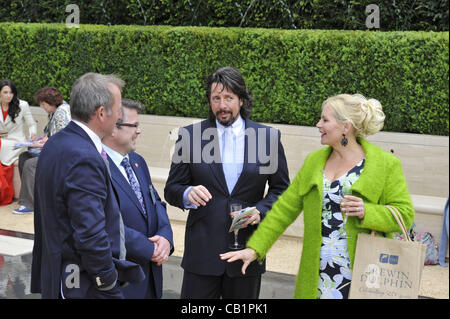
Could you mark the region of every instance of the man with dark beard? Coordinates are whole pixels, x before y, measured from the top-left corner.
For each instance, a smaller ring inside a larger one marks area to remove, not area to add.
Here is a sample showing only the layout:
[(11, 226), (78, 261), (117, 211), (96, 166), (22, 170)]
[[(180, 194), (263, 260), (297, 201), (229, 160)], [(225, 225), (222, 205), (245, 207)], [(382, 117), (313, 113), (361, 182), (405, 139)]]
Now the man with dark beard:
[[(235, 212), (230, 209), (232, 204), (238, 204), (244, 207), (256, 207), (253, 213), (244, 223), (238, 234), (238, 240), (244, 244), (281, 193), (287, 188), (289, 181), (286, 159), (280, 139), (280, 132), (273, 128), (250, 121), (252, 98), (239, 71), (232, 67), (224, 67), (216, 70), (208, 77), (206, 85), (206, 95), (209, 102), (209, 119), (180, 129), (173, 159), (164, 193), (167, 202), (182, 209), (190, 209), (186, 225), (184, 254), (182, 264), (184, 271), (181, 298), (259, 298), (261, 275), (265, 270), (265, 263), (252, 263), (244, 276), (240, 271), (242, 264), (223, 262), (218, 255), (230, 250), (230, 242), (234, 241), (233, 233), (228, 232)], [(269, 188), (265, 193), (267, 183)]]

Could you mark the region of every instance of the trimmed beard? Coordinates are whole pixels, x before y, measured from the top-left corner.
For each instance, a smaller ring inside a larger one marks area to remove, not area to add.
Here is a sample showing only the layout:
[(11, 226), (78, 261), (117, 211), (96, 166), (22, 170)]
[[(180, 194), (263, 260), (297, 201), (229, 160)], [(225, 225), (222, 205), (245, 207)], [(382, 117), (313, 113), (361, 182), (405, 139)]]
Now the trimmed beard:
[(233, 116), (232, 112), (229, 112), (230, 115), (229, 120), (225, 121), (221, 121), (218, 116), (222, 111), (217, 111), (215, 115), (218, 122), (222, 125), (226, 127), (230, 126), (235, 122), (237, 118)]

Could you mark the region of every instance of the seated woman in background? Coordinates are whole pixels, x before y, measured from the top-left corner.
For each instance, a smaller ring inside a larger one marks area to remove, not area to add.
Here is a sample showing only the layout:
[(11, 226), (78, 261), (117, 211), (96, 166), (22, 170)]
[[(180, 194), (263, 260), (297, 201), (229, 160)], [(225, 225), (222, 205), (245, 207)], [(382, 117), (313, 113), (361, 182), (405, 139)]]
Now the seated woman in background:
[(10, 79), (5, 79), (0, 82), (0, 101), (2, 114), (0, 114), (0, 205), (6, 205), (12, 202), (14, 194), (12, 174), (13, 176), (14, 163), (18, 158), (20, 153), (24, 152), (24, 148), (15, 148), (15, 144), (21, 142), (25, 142), (27, 139), (24, 133), (24, 123), (26, 123), (28, 128), (29, 136), (35, 136), (37, 129), (36, 123), (32, 116), (28, 102), (18, 99), (16, 86)]
[(414, 210), (399, 159), (367, 141), (364, 137), (377, 133), (383, 126), (385, 117), (380, 102), (375, 99), (367, 99), (360, 95), (341, 94), (327, 99), (323, 104), (321, 119), (316, 125), (321, 135), (321, 144), (329, 146), (311, 153), (306, 158), (302, 167), (290, 186), (278, 199), (247, 243), (247, 249), (222, 254), (221, 259), (230, 261), (243, 260), (242, 273), (252, 261), (263, 258), (276, 240), (299, 215), (303, 210), (304, 214), (304, 233), (302, 253), (296, 284), (294, 298), (311, 299), (342, 299), (348, 298), (358, 233), (370, 233), (372, 229), (383, 233), (392, 239), (392, 233), (401, 230), (385, 204), (397, 207), (408, 229), (414, 220)]
[(44, 129), (44, 136), (36, 141), (30, 146), (29, 151), (21, 154), (19, 158), (19, 168), (21, 179), (21, 188), (19, 198), (19, 208), (12, 210), (16, 214), (28, 214), (33, 213), (34, 199), (34, 182), (37, 163), (39, 153), (47, 139), (65, 127), (71, 120), (70, 106), (63, 99), (63, 97), (59, 90), (53, 87), (46, 87), (38, 90), (35, 96), (35, 100), (48, 114), (49, 121)]

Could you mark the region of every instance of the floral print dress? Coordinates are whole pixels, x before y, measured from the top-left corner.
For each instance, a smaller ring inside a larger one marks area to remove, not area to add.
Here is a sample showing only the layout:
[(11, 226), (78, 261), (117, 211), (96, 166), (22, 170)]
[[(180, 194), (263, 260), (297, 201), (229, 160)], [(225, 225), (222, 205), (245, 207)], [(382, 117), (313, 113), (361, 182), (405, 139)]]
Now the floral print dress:
[(70, 105), (63, 101), (61, 105), (57, 107), (55, 112), (53, 114), (49, 114), (49, 121), (44, 129), (44, 133), (49, 137), (55, 134), (67, 126), (71, 120)]
[(348, 189), (356, 182), (363, 170), (365, 160), (364, 159), (345, 174), (338, 179), (332, 182), (328, 181), (323, 171), (323, 199), (322, 222), (322, 244), (320, 254), (320, 261), (318, 295), (318, 299), (344, 299), (348, 298), (352, 273), (350, 266), (350, 260), (348, 252), (346, 236), (343, 219), (340, 208), (340, 200)]

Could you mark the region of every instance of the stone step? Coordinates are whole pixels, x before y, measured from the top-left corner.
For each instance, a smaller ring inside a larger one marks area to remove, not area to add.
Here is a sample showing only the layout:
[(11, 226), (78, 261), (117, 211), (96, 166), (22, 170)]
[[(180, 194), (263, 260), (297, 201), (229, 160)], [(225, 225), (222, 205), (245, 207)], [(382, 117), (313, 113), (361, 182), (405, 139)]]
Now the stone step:
[(0, 235), (0, 255), (7, 256), (15, 257), (29, 254), (32, 252), (34, 241), (29, 239), (19, 238), (4, 235)]

